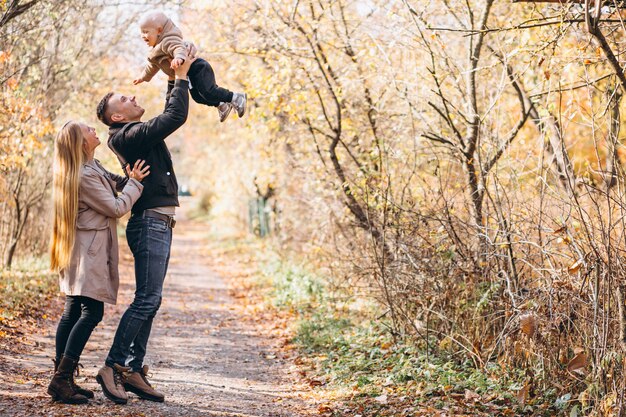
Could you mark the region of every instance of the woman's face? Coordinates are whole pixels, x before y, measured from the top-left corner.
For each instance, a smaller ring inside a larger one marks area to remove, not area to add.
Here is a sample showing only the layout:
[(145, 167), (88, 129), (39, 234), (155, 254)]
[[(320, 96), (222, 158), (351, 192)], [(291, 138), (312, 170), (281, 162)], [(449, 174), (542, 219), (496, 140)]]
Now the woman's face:
[(88, 126), (85, 124), (81, 124), (81, 128), (84, 139), (83, 145), (88, 154), (90, 154), (94, 151), (96, 147), (100, 145), (100, 141), (96, 134), (95, 128)]

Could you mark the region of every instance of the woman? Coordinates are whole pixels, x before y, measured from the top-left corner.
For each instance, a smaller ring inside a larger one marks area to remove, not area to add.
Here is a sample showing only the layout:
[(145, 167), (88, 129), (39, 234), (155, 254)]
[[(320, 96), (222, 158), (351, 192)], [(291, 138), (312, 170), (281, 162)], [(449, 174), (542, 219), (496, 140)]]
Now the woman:
[[(53, 190), (53, 229), (51, 243), (51, 268), (60, 272), (60, 290), (66, 294), (65, 308), (57, 329), (55, 372), (47, 391), (54, 399), (65, 403), (82, 404), (93, 398), (93, 392), (79, 387), (74, 383), (73, 376), (83, 349), (93, 330), (103, 317), (104, 303), (116, 304), (119, 281), (118, 268), (118, 248), (116, 228), (116, 219), (129, 212), (143, 190), (140, 181), (149, 174), (149, 166), (144, 166), (144, 161), (137, 161), (132, 170), (126, 165), (127, 178), (107, 172), (94, 157), (94, 151), (100, 142), (93, 128), (81, 123), (70, 121), (64, 125), (58, 133), (55, 142)], [(116, 191), (122, 191), (118, 197)]]

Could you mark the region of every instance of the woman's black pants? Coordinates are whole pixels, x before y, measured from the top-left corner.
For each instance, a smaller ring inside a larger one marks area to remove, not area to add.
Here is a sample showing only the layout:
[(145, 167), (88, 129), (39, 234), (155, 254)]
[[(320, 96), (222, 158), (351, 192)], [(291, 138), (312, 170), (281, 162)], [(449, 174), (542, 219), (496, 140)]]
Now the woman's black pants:
[(62, 355), (74, 360), (79, 360), (83, 350), (92, 332), (103, 317), (104, 303), (85, 296), (66, 296), (66, 301), (64, 311), (57, 328), (56, 339), (56, 360), (59, 361)]

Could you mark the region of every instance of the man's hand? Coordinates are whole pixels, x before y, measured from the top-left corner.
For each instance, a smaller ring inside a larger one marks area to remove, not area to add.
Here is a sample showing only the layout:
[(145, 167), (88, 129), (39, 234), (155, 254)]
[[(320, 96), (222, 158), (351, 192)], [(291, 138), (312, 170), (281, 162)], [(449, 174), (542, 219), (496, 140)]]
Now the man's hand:
[(134, 81), (133, 79), (133, 84), (136, 85), (141, 83), (145, 81), (142, 79), (135, 79)]
[(180, 58), (176, 58), (178, 59), (173, 59), (171, 62), (170, 68), (175, 70), (176, 69), (186, 61)]
[(179, 68), (174, 69), (176, 79), (187, 79), (187, 73), (191, 65), (195, 60), (195, 58), (188, 57), (190, 58), (186, 60), (182, 63), (182, 64), (177, 67)]

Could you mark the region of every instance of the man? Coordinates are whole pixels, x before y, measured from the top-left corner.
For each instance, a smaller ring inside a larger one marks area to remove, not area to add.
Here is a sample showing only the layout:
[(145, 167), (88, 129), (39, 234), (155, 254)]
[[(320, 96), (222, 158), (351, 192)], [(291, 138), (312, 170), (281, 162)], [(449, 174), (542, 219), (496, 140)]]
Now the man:
[(148, 368), (143, 363), (154, 317), (161, 304), (163, 284), (169, 260), (175, 209), (179, 205), (177, 194), (178, 188), (170, 153), (164, 140), (186, 122), (189, 100), (187, 74), (189, 68), (194, 59), (195, 47), (189, 46), (189, 58), (175, 70), (175, 79), (169, 79), (165, 110), (162, 114), (146, 122), (140, 121), (145, 110), (136, 102), (135, 97), (114, 93), (107, 94), (98, 105), (97, 116), (102, 122), (110, 127), (108, 145), (123, 165), (133, 165), (136, 160), (143, 159), (151, 168), (151, 175), (144, 180), (143, 194), (134, 205), (126, 231), (127, 240), (134, 257), (136, 285), (135, 298), (120, 320), (115, 337), (104, 366), (98, 372), (97, 379), (106, 397), (118, 404), (125, 404), (128, 398), (127, 390), (145, 399), (160, 402), (164, 401), (164, 395), (153, 388), (147, 379)]

